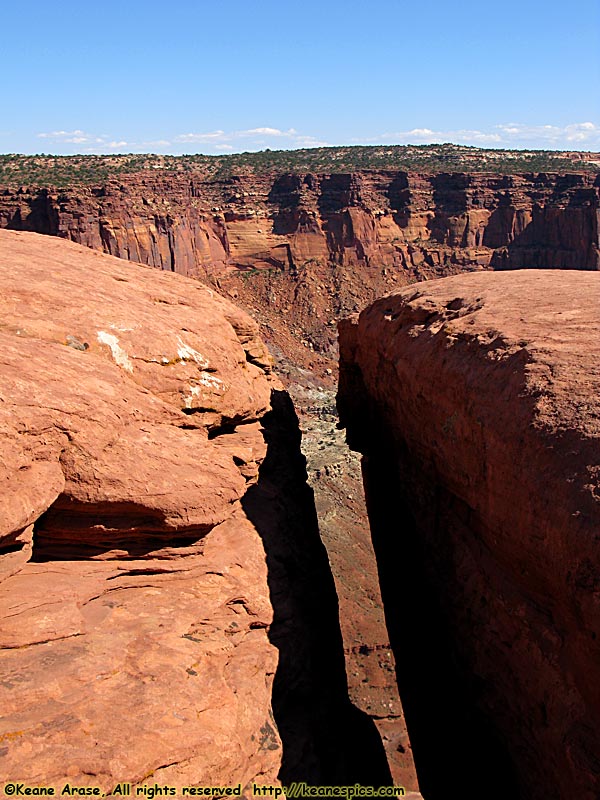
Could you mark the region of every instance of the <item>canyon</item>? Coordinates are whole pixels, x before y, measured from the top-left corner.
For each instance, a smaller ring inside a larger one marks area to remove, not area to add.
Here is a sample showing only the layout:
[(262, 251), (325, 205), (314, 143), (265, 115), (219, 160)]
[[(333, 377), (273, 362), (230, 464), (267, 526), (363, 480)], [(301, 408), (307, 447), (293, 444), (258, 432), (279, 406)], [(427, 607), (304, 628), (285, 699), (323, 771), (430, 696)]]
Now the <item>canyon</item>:
[[(392, 779), (382, 740), (372, 719), (350, 702), (333, 576), (321, 541), (293, 404), (272, 371), (272, 359), (249, 316), (196, 281), (124, 262), (71, 243), (34, 234), (0, 231), (0, 262), (3, 278), (1, 383), (2, 521), (0, 548), (1, 778), (61, 789), (65, 782), (111, 791), (120, 782), (177, 786), (204, 784), (243, 786), (289, 782), (383, 785)], [(407, 755), (405, 777), (415, 772)]]
[[(465, 797), (494, 796), (471, 762), (501, 773), (513, 796), (537, 797), (532, 775), (548, 794), (551, 779), (538, 776), (535, 760), (546, 766), (558, 751), (557, 736), (567, 737), (569, 756), (555, 760), (565, 775), (557, 785), (591, 798), (595, 743), (589, 732), (592, 697), (581, 689), (590, 661), (574, 658), (569, 710), (547, 697), (564, 677), (554, 664), (557, 639), (577, 629), (579, 610), (552, 627), (557, 609), (542, 592), (511, 587), (530, 629), (545, 619), (543, 643), (533, 635), (519, 647), (516, 663), (500, 650), (514, 682), (504, 683), (492, 666), (499, 649), (487, 640), (496, 611), (501, 638), (517, 636), (509, 624), (504, 584), (482, 589), (482, 581), (501, 572), (482, 539), (475, 550), (472, 537), (497, 535), (498, 521), (469, 523), (485, 516), (465, 489), (483, 456), (474, 448), (457, 477), (427, 466), (438, 441), (409, 442), (419, 458), (403, 461), (408, 433), (389, 409), (396, 391), (392, 373), (378, 393), (355, 376), (366, 369), (353, 323), (343, 323), (340, 401), (352, 446), (365, 454), (363, 476), (358, 455), (347, 449), (335, 409), (339, 321), (383, 296), (415, 282), (448, 276), (457, 281), (493, 280), (482, 313), (498, 316), (495, 329), (500, 340), (532, 334), (552, 339), (550, 328), (520, 332), (510, 309), (537, 305), (532, 283), (512, 283), (528, 266), (540, 296), (556, 293), (566, 307), (578, 308), (581, 289), (572, 276), (594, 279), (600, 266), (600, 176), (591, 172), (507, 174), (422, 172), (382, 169), (339, 173), (239, 174), (219, 178), (150, 168), (87, 186), (0, 186), (0, 256), (27, 282), (31, 263), (41, 284), (48, 268), (79, 314), (67, 317), (58, 296), (34, 306), (26, 336), (59, 345), (56, 350), (111, 361), (111, 382), (131, 379), (125, 356), (145, 391), (169, 406), (167, 425), (202, 436), (236, 465), (224, 486), (246, 483), (213, 505), (230, 506), (231, 519), (171, 523), (165, 510), (132, 508), (128, 499), (109, 506), (84, 488), (75, 505), (55, 473), (46, 507), (11, 530), (3, 556), (13, 585), (45, 587), (44, 569), (59, 564), (59, 588), (74, 616), (81, 606), (105, 604), (105, 586), (129, 590), (128, 625), (157, 593), (161, 622), (189, 595), (209, 605), (200, 631), (186, 599), (180, 628), (209, 647), (198, 655), (219, 685), (211, 708), (223, 703), (232, 719), (244, 714), (243, 694), (254, 693), (257, 674), (245, 685), (250, 660), (267, 679), (238, 735), (219, 727), (217, 742), (236, 741), (236, 760), (223, 764), (222, 746), (209, 747), (210, 769), (180, 731), (177, 764), (162, 765), (160, 748), (144, 759), (141, 743), (129, 762), (113, 771), (144, 777), (152, 760), (159, 778), (181, 780), (200, 768), (208, 775), (279, 781), (396, 783), (418, 792), (413, 752), (425, 798), (444, 797), (449, 781)], [(467, 282), (450, 297), (423, 301), (434, 316), (414, 326), (415, 363), (428, 358), (424, 341), (457, 319), (475, 313)], [(177, 353), (171, 340), (190, 312), (197, 322), (191, 333), (220, 352), (216, 370)], [(527, 664), (544, 669), (534, 713), (546, 715), (542, 733), (533, 732), (529, 758), (521, 757), (531, 731), (517, 719), (532, 712), (521, 696)], [(154, 430), (122, 436), (133, 451), (164, 441), (157, 466), (139, 481), (173, 470), (163, 462), (176, 440)], [(246, 599), (229, 606), (214, 578), (237, 548), (238, 530), (253, 577), (234, 558), (236, 574), (226, 588)], [(90, 474), (75, 459), (70, 483), (115, 482), (110, 470), (134, 464), (117, 445), (110, 467)], [(122, 318), (138, 315), (155, 344), (105, 326), (107, 298)], [(102, 642), (102, 626), (114, 624), (112, 610), (107, 622), (93, 618), (57, 634), (75, 644)], [(446, 399), (447, 435), (451, 445), (467, 437), (467, 421), (458, 425), (461, 387), (459, 378)], [(384, 327), (364, 336), (379, 367), (379, 340), (404, 312), (402, 294), (385, 305)], [(452, 522), (445, 543), (424, 505), (438, 490)], [(22, 659), (32, 643), (27, 626), (37, 624), (28, 604), (8, 657)], [(147, 684), (157, 676), (137, 646), (130, 671)], [(166, 696), (168, 680), (179, 685), (171, 664), (152, 699), (150, 720)], [(461, 611), (463, 580), (487, 611)], [(504, 571), (521, 564), (506, 532), (507, 549), (498, 556)], [(64, 738), (50, 738), (47, 763), (63, 759)], [(432, 564), (417, 550), (433, 536), (441, 556)], [(435, 384), (443, 361), (416, 375), (424, 385)], [(51, 420), (61, 442), (74, 436), (64, 418)], [(230, 614), (246, 615), (241, 636), (231, 636)], [(106, 523), (133, 512), (136, 519), (123, 532)], [(445, 656), (423, 634), (427, 628), (450, 645)], [(181, 492), (170, 502), (187, 509), (188, 484), (182, 474)], [(61, 320), (61, 335), (35, 321), (55, 315)], [(564, 292), (548, 278), (547, 267), (563, 270)], [(475, 630), (482, 633), (482, 651), (464, 645)], [(400, 543), (387, 530), (398, 516), (403, 537)], [(416, 413), (414, 439), (431, 425)], [(581, 409), (595, 413), (583, 396), (593, 385), (581, 382)], [(460, 573), (453, 558), (464, 544), (466, 565)], [(169, 330), (160, 322), (163, 306), (173, 308)], [(128, 281), (144, 287), (142, 300), (129, 294)], [(248, 639), (256, 649), (246, 657), (236, 647)], [(236, 357), (221, 354), (220, 340), (231, 342)], [(45, 397), (31, 373), (28, 392)], [(253, 372), (252, 388), (233, 373)], [(482, 675), (483, 688), (469, 685), (470, 674)], [(503, 714), (497, 711), (504, 691), (511, 700)], [(120, 292), (104, 289), (107, 271)], [(455, 465), (457, 453), (444, 451), (439, 457)], [(159, 269), (141, 270), (111, 256)], [(40, 374), (64, 369), (49, 361)], [(121, 670), (117, 655), (110, 653), (111, 670)], [(94, 319), (106, 335), (89, 334)], [(150, 638), (163, 641), (153, 619)], [(404, 495), (397, 487), (414, 470)], [(219, 294), (241, 307), (257, 321), (253, 322)], [(23, 722), (15, 716), (8, 741)], [(236, 388), (220, 395), (219, 381)], [(63, 660), (52, 674), (55, 691)], [(363, 478), (375, 551), (369, 533)], [(588, 778), (573, 776), (574, 762)], [(26, 667), (35, 675), (38, 655)], [(15, 316), (10, 333), (22, 329)], [(571, 480), (558, 471), (552, 481)], [(454, 613), (439, 614), (439, 603)], [(562, 427), (578, 425), (573, 416)]]
[[(339, 409), (352, 446), (362, 452), (368, 510), (401, 690), (423, 792), (426, 797), (445, 797), (449, 774), (464, 797), (596, 798), (600, 790), (598, 665), (600, 661), (599, 525), (600, 359), (600, 276), (580, 271), (521, 271), (460, 276), (413, 286), (378, 301), (356, 317), (341, 324)], [(410, 641), (411, 658), (400, 657)]]
[(8, 184), (0, 188), (0, 227), (56, 235), (115, 256), (197, 278), (212, 285), (247, 310), (259, 321), (264, 339), (273, 350), (316, 375), (332, 388), (327, 371), (337, 369), (337, 320), (361, 308), (383, 294), (408, 283), (479, 269), (552, 268), (596, 270), (600, 268), (600, 176), (594, 172), (502, 174), (468, 172), (431, 174), (387, 169), (328, 174), (243, 173), (222, 177), (207, 177), (204, 172), (146, 168), (97, 183), (59, 188)]

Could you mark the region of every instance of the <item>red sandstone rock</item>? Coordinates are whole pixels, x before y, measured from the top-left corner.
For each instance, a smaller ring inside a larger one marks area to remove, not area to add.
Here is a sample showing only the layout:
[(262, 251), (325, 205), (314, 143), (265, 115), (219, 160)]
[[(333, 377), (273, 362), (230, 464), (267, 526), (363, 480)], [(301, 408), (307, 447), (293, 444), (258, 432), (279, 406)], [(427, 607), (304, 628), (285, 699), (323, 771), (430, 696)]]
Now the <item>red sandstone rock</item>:
[(147, 170), (91, 187), (0, 188), (0, 226), (53, 234), (120, 257), (207, 280), (232, 297), (261, 322), (263, 337), (297, 363), (324, 376), (337, 356), (334, 322), (406, 283), (488, 268), (544, 268), (599, 269), (598, 241), (599, 181), (593, 174), (425, 174), (393, 170), (365, 171), (343, 174), (235, 175), (229, 178), (209, 179), (201, 172), (183, 173)]
[[(333, 385), (326, 372), (336, 354), (335, 320), (405, 282), (494, 266), (542, 266), (594, 268), (598, 264), (597, 235), (598, 186), (594, 175), (557, 176), (425, 175), (395, 171), (362, 172), (340, 175), (239, 176), (210, 183), (198, 175), (185, 176), (162, 172), (121, 177), (101, 187), (7, 191), (0, 198), (0, 224), (52, 233), (119, 256), (190, 275), (207, 277), (261, 321), (265, 338), (298, 365), (319, 374), (319, 383)], [(66, 548), (74, 532), (60, 527), (51, 513), (44, 521)], [(86, 524), (76, 508), (70, 518), (76, 537)], [(117, 553), (119, 533), (103, 532), (104, 544), (112, 537)], [(256, 472), (254, 461), (239, 469), (245, 477)], [(354, 631), (353, 619), (347, 618), (344, 626)], [(12, 556), (23, 560), (23, 549)], [(60, 508), (61, 519), (69, 509)]]
[(258, 337), (256, 325), (242, 312), (201, 284), (95, 253), (72, 243), (33, 234), (0, 231), (0, 268), (2, 279), (0, 382), (0, 654), (0, 779), (47, 785), (99, 785), (107, 793), (119, 782), (183, 785), (276, 782), (282, 751), (269, 708), (277, 655), (266, 634), (272, 619), (264, 551), (258, 534), (242, 510), (241, 501), (266, 452), (258, 421), (270, 406), (270, 357)]
[(327, 175), (239, 176), (215, 181), (169, 173), (128, 175), (100, 186), (71, 188), (60, 193), (52, 189), (5, 189), (0, 199), (0, 225), (58, 235), (114, 255), (192, 276), (218, 275), (233, 267), (297, 270), (314, 261), (373, 269), (387, 268), (420, 279), (454, 273), (465, 267), (599, 269), (598, 233), (598, 177), (591, 174), (550, 174), (504, 175), (455, 173), (431, 175), (389, 170)]
[[(520, 271), (500, 274), (481, 273), (419, 284), (380, 300), (340, 328), (341, 376), (339, 403), (351, 444), (366, 454), (365, 468), (371, 517), (383, 565), (391, 547), (415, 540), (408, 548), (409, 557), (422, 550), (425, 576), (440, 608), (466, 682), (475, 685), (479, 706), (505, 742), (527, 798), (574, 797), (593, 800), (600, 794), (600, 605), (599, 506), (600, 382), (600, 276), (583, 272)], [(413, 568), (409, 559), (394, 565), (396, 594), (408, 588), (403, 576)], [(455, 764), (454, 780), (460, 788), (460, 767)], [(376, 476), (384, 474), (385, 488), (378, 488)], [(388, 599), (395, 584), (389, 573)], [(419, 774), (425, 795), (428, 782)]]

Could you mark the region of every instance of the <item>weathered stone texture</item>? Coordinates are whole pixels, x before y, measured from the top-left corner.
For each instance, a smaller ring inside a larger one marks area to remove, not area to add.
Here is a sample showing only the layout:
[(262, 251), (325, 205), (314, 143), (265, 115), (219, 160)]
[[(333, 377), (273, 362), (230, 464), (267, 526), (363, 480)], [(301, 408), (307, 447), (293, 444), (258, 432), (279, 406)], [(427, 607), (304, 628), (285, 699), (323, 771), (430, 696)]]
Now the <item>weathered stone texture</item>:
[(0, 226), (58, 235), (113, 255), (189, 275), (202, 276), (220, 274), (232, 268), (296, 270), (314, 262), (379, 270), (386, 268), (420, 280), (455, 273), (466, 268), (542, 268), (599, 269), (599, 177), (591, 174), (548, 174), (506, 175), (449, 173), (431, 175), (391, 170), (324, 175), (295, 174), (276, 177), (245, 175), (210, 181), (199, 176), (162, 173), (126, 175), (98, 186), (65, 189), (5, 188), (0, 198)]
[[(415, 636), (449, 642), (451, 660), (469, 697), (502, 744), (516, 770), (524, 798), (573, 797), (593, 800), (600, 792), (600, 488), (600, 282), (597, 275), (583, 272), (519, 271), (508, 273), (481, 273), (422, 283), (381, 299), (340, 328), (341, 364), (339, 405), (351, 445), (363, 452), (368, 501), (390, 622), (394, 590), (404, 601), (405, 615), (418, 618), (421, 608), (405, 608), (422, 597), (435, 607), (435, 627)], [(435, 694), (435, 669), (423, 663), (432, 698)], [(448, 731), (459, 740), (458, 721), (444, 720)], [(396, 614), (396, 647), (402, 639), (402, 619)], [(409, 726), (419, 772), (420, 747)], [(406, 640), (404, 646), (420, 657), (417, 642)], [(394, 548), (407, 559), (392, 564)], [(418, 774), (426, 797), (429, 781)], [(411, 569), (420, 576), (411, 583)]]
[(265, 554), (260, 536), (243, 511), (242, 501), (266, 452), (259, 421), (269, 409), (271, 388), (279, 386), (270, 376), (270, 358), (250, 318), (198, 282), (124, 262), (67, 242), (30, 233), (0, 231), (1, 306), (0, 311), (0, 676), (0, 777), (33, 785), (99, 785), (108, 793), (117, 782), (181, 785), (277, 782), (282, 748), (271, 713), (271, 690), (278, 657), (267, 636), (272, 617)]

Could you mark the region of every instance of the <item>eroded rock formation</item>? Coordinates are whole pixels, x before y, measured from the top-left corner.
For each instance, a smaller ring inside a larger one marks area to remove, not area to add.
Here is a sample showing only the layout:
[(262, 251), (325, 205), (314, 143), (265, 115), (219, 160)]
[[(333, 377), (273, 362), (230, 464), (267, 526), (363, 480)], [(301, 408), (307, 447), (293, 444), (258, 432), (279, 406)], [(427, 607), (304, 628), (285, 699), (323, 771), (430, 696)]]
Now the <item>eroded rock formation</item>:
[(599, 269), (600, 177), (590, 173), (560, 175), (547, 173), (509, 175), (452, 173), (428, 174), (395, 170), (364, 171), (338, 174), (240, 175), (210, 180), (201, 172), (173, 172), (149, 169), (90, 187), (0, 187), (0, 226), (60, 236), (113, 255), (207, 280), (247, 310), (260, 322), (262, 335), (296, 363), (319, 374), (323, 381), (337, 359), (336, 320), (411, 282), (480, 269), (544, 268)]
[(271, 712), (271, 689), (278, 653), (267, 637), (273, 614), (267, 583), (267, 567), (261, 538), (243, 510), (242, 501), (267, 451), (259, 421), (269, 408), (270, 391), (279, 384), (270, 377), (270, 358), (252, 320), (202, 285), (107, 257), (66, 242), (36, 235), (0, 231), (0, 268), (2, 272), (0, 420), (1, 429), (0, 566), (1, 778), (46, 785), (100, 785), (107, 793), (119, 781), (167, 784), (277, 782), (282, 747)]
[[(407, 282), (466, 271), (523, 266), (598, 269), (598, 178), (590, 175), (429, 175), (396, 171), (361, 172), (338, 175), (239, 176), (210, 182), (200, 175), (149, 171), (88, 188), (3, 190), (0, 196), (0, 226), (49, 233), (124, 258), (207, 280), (253, 314), (278, 361), (279, 370), (289, 386), (298, 378), (302, 392), (324, 397), (333, 390), (337, 354), (336, 319)], [(374, 717), (385, 737), (394, 776), (411, 777), (412, 761), (396, 696), (389, 692), (388, 644), (380, 617), (376, 576), (357, 528), (364, 520), (353, 463), (340, 460), (334, 440), (330, 451), (313, 459), (312, 485), (316, 487), (319, 510), (328, 521), (324, 528), (340, 595), (351, 697)], [(50, 495), (61, 493), (55, 501), (39, 498), (40, 505), (53, 504), (36, 525), (35, 559), (55, 559), (71, 550), (96, 560), (123, 554), (122, 540), (129, 541), (130, 557), (170, 561), (187, 546), (193, 555), (196, 541), (185, 521), (173, 521), (188, 491), (187, 484), (173, 500), (174, 518), (159, 509), (121, 508), (118, 491), (96, 509), (90, 499), (64, 500), (58, 473), (44, 479)], [(241, 432), (251, 433), (253, 415), (240, 420), (235, 388), (229, 397), (205, 393), (220, 375), (198, 365), (200, 379), (185, 395), (179, 383), (188, 373), (177, 371), (177, 382), (156, 388), (160, 397), (187, 404), (185, 426), (201, 422), (212, 443), (225, 443), (232, 428), (241, 447)], [(120, 359), (122, 350), (151, 393), (156, 381), (143, 347), (133, 361), (129, 351), (128, 332), (102, 328), (103, 340), (88, 341), (75, 331), (64, 334), (69, 349), (89, 355), (93, 345)], [(327, 400), (309, 401), (302, 422), (319, 450), (326, 439), (312, 411)], [(135, 530), (120, 531), (116, 523), (97, 530), (95, 512), (104, 516), (138, 515)], [(15, 533), (8, 546), (14, 561), (24, 560), (29, 533)], [(257, 463), (246, 448), (236, 459), (245, 479), (255, 480)], [(131, 454), (118, 452), (121, 443), (115, 445), (114, 459), (136, 465)], [(326, 758), (326, 748), (313, 762), (313, 774), (328, 775), (317, 762)], [(308, 569), (310, 557), (287, 571), (291, 574)], [(98, 429), (110, 425), (111, 415), (103, 410)], [(184, 463), (176, 460), (174, 475), (188, 473)], [(171, 447), (170, 432), (161, 431), (165, 451)], [(261, 362), (260, 352), (249, 353), (248, 363)], [(395, 649), (404, 670), (411, 661)], [(124, 358), (118, 375), (130, 378)], [(241, 496), (227, 482), (223, 485), (233, 498)], [(90, 450), (108, 458), (102, 444)], [(255, 440), (244, 442), (256, 456)], [(291, 517), (302, 520), (304, 512), (290, 512)], [(219, 465), (208, 458), (213, 474)], [(154, 533), (149, 551), (147, 532)], [(171, 365), (181, 371), (186, 361)], [(182, 300), (176, 316), (186, 310)], [(218, 523), (218, 513), (206, 526)]]
[[(109, 796), (116, 783), (172, 787), (305, 781), (311, 784), (388, 784), (393, 777), (374, 721), (350, 702), (334, 583), (320, 535), (292, 403), (271, 372), (271, 359), (251, 318), (198, 282), (130, 264), (58, 239), (0, 230), (3, 305), (0, 314), (0, 440), (2, 492), (0, 506), (0, 778), (34, 785), (100, 786)], [(409, 790), (417, 787), (410, 749), (391, 766)], [(386, 731), (402, 719), (399, 703)]]
[(339, 406), (351, 446), (361, 451), (368, 507), (401, 691), (423, 794), (432, 800), (448, 796), (449, 784), (463, 797), (521, 796), (534, 799), (575, 796), (592, 800), (600, 793), (600, 709), (599, 506), (600, 372), (600, 282), (597, 275), (581, 272), (521, 271), (453, 277), (411, 287), (377, 301), (357, 318), (341, 323), (341, 365)]
[(423, 278), (469, 266), (509, 268), (538, 267), (598, 269), (600, 265), (598, 238), (599, 181), (593, 174), (532, 174), (526, 175), (446, 174), (431, 175), (389, 170), (326, 175), (296, 174), (277, 176), (241, 175), (210, 181), (197, 174), (140, 173), (121, 177), (102, 185), (61, 190), (5, 187), (0, 198), (0, 226), (58, 235), (114, 255), (187, 275), (219, 274), (229, 267), (272, 268), (295, 271), (313, 262), (405, 271), (411, 276)]

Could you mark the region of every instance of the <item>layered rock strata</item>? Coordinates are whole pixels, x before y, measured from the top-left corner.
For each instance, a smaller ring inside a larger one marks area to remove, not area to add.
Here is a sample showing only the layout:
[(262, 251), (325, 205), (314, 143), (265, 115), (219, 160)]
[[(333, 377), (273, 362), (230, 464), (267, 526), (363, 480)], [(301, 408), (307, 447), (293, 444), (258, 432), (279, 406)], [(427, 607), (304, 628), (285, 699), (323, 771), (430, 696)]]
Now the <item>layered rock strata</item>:
[(434, 277), (469, 266), (504, 268), (535, 267), (598, 269), (600, 265), (598, 229), (599, 178), (590, 173), (506, 175), (452, 173), (432, 175), (390, 170), (339, 174), (241, 175), (210, 181), (199, 175), (149, 171), (123, 176), (96, 187), (0, 189), (0, 226), (58, 235), (117, 256), (188, 275), (218, 274), (229, 268), (259, 268), (297, 271), (314, 262), (404, 271), (416, 278)]
[(534, 799), (574, 796), (591, 800), (600, 794), (598, 665), (600, 661), (599, 542), (600, 337), (600, 282), (595, 274), (521, 271), (453, 277), (414, 286), (379, 300), (354, 319), (342, 323), (340, 332), (341, 364), (339, 406), (351, 446), (361, 451), (369, 514), (401, 692), (423, 794), (432, 800), (447, 796), (451, 786), (468, 798), (512, 796)]
[(0, 227), (40, 232), (66, 238), (106, 253), (209, 281), (260, 321), (262, 336), (298, 365), (317, 373), (323, 382), (337, 360), (336, 321), (406, 283), (474, 270), (543, 267), (596, 270), (600, 264), (600, 177), (589, 173), (563, 175), (546, 173), (508, 175), (456, 173), (427, 174), (397, 170), (362, 171), (336, 174), (240, 175), (210, 180), (202, 173), (153, 169), (126, 175), (89, 187), (0, 187)]
[(277, 382), (270, 377), (270, 358), (252, 321), (241, 311), (196, 282), (123, 262), (66, 242), (32, 234), (0, 231), (0, 265), (2, 276), (0, 383), (0, 573), (0, 772), (2, 779), (47, 786), (99, 786), (107, 794), (121, 780), (137, 785), (171, 785), (277, 783), (283, 749), (272, 714), (271, 696), (278, 655), (267, 634), (274, 615), (268, 589), (266, 556), (260, 536), (242, 508), (267, 448), (259, 426)]

